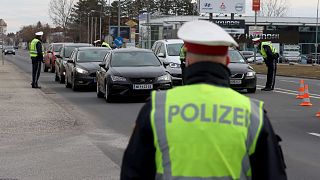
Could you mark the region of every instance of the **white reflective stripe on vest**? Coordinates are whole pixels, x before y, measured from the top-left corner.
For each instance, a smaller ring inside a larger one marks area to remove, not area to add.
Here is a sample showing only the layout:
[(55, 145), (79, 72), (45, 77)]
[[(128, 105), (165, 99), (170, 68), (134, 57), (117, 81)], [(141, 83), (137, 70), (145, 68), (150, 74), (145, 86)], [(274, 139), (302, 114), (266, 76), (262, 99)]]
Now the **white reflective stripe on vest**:
[[(180, 177), (182, 176), (176, 177), (172, 176), (172, 171), (170, 157), (169, 152), (168, 141), (166, 131), (166, 119), (165, 115), (166, 101), (167, 92), (165, 91), (155, 92), (155, 123), (156, 133), (158, 138), (158, 142), (162, 155), (162, 163), (164, 174), (157, 174), (156, 180), (233, 180), (232, 176), (216, 177)], [(260, 119), (262, 111), (260, 109), (260, 102), (254, 99), (250, 99), (251, 106), (250, 127), (248, 127), (248, 136), (246, 141), (246, 145), (248, 153), (249, 153), (250, 149), (254, 142), (257, 135), (260, 124)], [(251, 177), (247, 175), (251, 167), (250, 165), (249, 154), (246, 154), (243, 158), (242, 163), (242, 168), (239, 180), (251, 180)]]

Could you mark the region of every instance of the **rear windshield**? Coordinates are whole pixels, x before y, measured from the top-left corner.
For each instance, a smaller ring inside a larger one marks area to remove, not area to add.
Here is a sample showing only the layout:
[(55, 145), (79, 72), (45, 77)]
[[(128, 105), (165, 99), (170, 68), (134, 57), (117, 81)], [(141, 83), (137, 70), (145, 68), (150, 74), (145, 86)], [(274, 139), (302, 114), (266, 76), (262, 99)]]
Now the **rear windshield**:
[(103, 50), (103, 49), (99, 50), (89, 50), (79, 51), (77, 61), (80, 62), (102, 62), (103, 58), (104, 58), (108, 51), (108, 49)]
[(53, 45), (53, 48), (54, 52), (59, 52), (61, 50), (62, 46), (61, 44), (57, 44)]
[(116, 67), (129, 67), (148, 66), (160, 66), (161, 64), (157, 57), (155, 56), (153, 52), (120, 52), (113, 54), (113, 55), (111, 63), (111, 66)]

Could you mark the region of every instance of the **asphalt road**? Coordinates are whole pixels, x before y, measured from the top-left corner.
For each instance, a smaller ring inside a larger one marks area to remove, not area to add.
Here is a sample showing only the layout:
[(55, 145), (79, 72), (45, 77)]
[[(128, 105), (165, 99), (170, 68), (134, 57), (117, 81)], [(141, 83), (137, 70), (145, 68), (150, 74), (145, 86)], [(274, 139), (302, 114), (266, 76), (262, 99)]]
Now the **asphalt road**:
[[(309, 90), (313, 106), (309, 107), (303, 107), (299, 106), (300, 100), (295, 99), (299, 85), (299, 78), (283, 77), (277, 77), (276, 90), (272, 92), (263, 92), (259, 90), (254, 94), (249, 94), (242, 92), (244, 95), (258, 99), (263, 100), (269, 116), (276, 132), (283, 138), (282, 146), (287, 166), (287, 171), (289, 179), (298, 180), (315, 180), (320, 179), (320, 120), (315, 115), (317, 111), (320, 111), (320, 80), (305, 79), (305, 83), (309, 84)], [(89, 115), (90, 119), (95, 125), (101, 129), (111, 129), (120, 135), (127, 137), (131, 134), (135, 119), (139, 111), (143, 104), (144, 100), (123, 100), (122, 102), (109, 104), (102, 99), (97, 99), (95, 91), (88, 91), (74, 92), (70, 89), (65, 88), (64, 84), (60, 84), (54, 81), (54, 74), (50, 73), (41, 73), (41, 84), (49, 88), (51, 93), (56, 93), (67, 100), (83, 112)], [(13, 63), (23, 71), (29, 74), (31, 73), (31, 63), (29, 58), (24, 51), (15, 56), (6, 56), (5, 59)], [(116, 163), (120, 165), (124, 146), (116, 149), (110, 149), (109, 145), (101, 144), (95, 144)], [(265, 75), (258, 75), (258, 88), (263, 87), (266, 79)]]

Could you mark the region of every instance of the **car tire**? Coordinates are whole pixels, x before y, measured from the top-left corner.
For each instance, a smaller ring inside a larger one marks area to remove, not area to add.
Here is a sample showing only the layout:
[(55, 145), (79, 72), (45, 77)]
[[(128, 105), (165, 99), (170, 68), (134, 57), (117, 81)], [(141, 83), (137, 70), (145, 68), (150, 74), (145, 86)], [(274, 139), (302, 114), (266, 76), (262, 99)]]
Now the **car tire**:
[(15, 55), (15, 53), (12, 54)]
[(109, 91), (107, 82), (105, 82), (105, 99), (107, 103), (109, 103), (113, 102), (112, 98), (113, 98), (110, 94), (109, 96), (109, 92), (107, 91)]
[(60, 74), (60, 78), (59, 79), (61, 84), (65, 83), (65, 76), (62, 74)]
[(67, 77), (65, 77), (65, 87), (67, 88), (71, 88), (71, 84), (69, 82)]
[(256, 87), (254, 88), (248, 88), (247, 91), (249, 93), (255, 93), (256, 91)]
[[(72, 83), (71, 87), (72, 85), (72, 90), (74, 91), (78, 91), (79, 87), (75, 84), (75, 79), (76, 78), (72, 77), (72, 81), (71, 85)], [(65, 80), (66, 82), (66, 79)]]
[(52, 63), (50, 69), (51, 69), (51, 73), (55, 73), (55, 67)]
[(97, 81), (96, 85), (97, 83), (96, 90), (98, 99), (99, 98), (103, 98), (104, 96), (104, 95), (100, 90), (99, 84)]
[(59, 81), (59, 77), (57, 71), (55, 74), (55, 81), (58, 82)]
[(46, 64), (44, 63), (44, 72), (48, 72), (48, 69), (50, 68), (46, 67)]

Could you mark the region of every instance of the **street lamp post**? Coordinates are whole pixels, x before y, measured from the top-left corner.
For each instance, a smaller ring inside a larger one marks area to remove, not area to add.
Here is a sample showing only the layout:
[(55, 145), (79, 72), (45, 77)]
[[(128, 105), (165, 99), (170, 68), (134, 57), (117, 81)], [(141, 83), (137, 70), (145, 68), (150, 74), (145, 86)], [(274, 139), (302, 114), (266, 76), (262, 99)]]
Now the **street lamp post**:
[(317, 11), (316, 26), (316, 36), (315, 45), (315, 49), (316, 63), (318, 63), (319, 65), (318, 58), (318, 25), (319, 11), (319, 0), (317, 2)]

